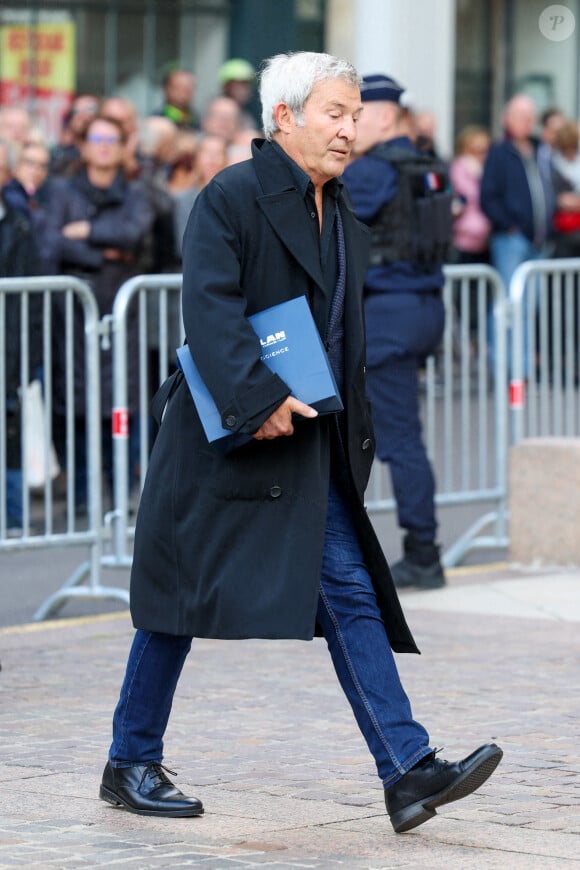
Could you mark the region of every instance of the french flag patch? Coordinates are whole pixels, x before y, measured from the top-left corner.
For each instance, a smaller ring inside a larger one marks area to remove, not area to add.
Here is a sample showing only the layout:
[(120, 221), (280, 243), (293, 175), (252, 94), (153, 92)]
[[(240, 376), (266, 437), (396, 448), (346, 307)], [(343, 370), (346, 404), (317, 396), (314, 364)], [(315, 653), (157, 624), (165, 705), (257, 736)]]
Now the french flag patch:
[(437, 191), (441, 189), (441, 181), (437, 173), (433, 172), (429, 172), (425, 176), (426, 189), (433, 191)]

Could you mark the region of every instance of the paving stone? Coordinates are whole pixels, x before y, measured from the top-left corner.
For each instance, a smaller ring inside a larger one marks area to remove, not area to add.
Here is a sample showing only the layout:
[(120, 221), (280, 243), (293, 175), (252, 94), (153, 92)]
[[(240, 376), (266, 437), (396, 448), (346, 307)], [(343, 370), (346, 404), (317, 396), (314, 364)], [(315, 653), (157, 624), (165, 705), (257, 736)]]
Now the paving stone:
[[(429, 727), (432, 745), (443, 746), (442, 757), (459, 758), (481, 743), (495, 739), (506, 752), (498, 771), (474, 796), (441, 809), (436, 818), (408, 835), (395, 836), (387, 817), (376, 770), (335, 679), (324, 642), (195, 641), (196, 656), (186, 662), (165, 741), (168, 766), (178, 771), (177, 784), (203, 799), (207, 815), (198, 819), (164, 819), (135, 816), (99, 801), (98, 787), (110, 740), (111, 720), (133, 631), (126, 614), (0, 630), (0, 868), (18, 867), (192, 867), (228, 870), (253, 867), (370, 870), (445, 868), (580, 868), (580, 754), (576, 697), (578, 623), (559, 614), (559, 602), (535, 601), (532, 594), (543, 594), (542, 574), (533, 574), (532, 590), (524, 591), (525, 573), (504, 569), (496, 575), (450, 579), (450, 587), (424, 597), (411, 592), (408, 617), (424, 655), (396, 657), (416, 717)], [(526, 615), (473, 610), (487, 581), (503, 594), (525, 602)], [(559, 572), (553, 589), (563, 591), (566, 607), (580, 585), (580, 573)]]

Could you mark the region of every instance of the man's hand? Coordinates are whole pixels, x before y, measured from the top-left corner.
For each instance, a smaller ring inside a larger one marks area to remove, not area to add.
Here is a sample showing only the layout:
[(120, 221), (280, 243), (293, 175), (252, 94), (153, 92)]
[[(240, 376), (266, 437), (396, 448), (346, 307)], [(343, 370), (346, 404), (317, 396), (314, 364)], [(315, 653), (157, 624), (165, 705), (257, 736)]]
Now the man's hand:
[(103, 251), (103, 258), (108, 261), (117, 262), (132, 263), (134, 259), (132, 252), (124, 251), (118, 248), (105, 248)]
[(293, 434), (294, 428), (292, 422), (292, 414), (298, 414), (307, 418), (315, 418), (319, 413), (313, 408), (293, 397), (289, 396), (263, 424), (260, 428), (252, 437), (257, 440), (272, 439), (282, 436), (289, 436)]
[(564, 211), (580, 211), (580, 195), (570, 191), (561, 193), (557, 198), (557, 202), (558, 208)]
[(80, 220), (78, 221), (74, 221), (64, 225), (62, 228), (62, 233), (66, 238), (74, 240), (84, 240), (89, 237), (91, 229), (90, 221)]

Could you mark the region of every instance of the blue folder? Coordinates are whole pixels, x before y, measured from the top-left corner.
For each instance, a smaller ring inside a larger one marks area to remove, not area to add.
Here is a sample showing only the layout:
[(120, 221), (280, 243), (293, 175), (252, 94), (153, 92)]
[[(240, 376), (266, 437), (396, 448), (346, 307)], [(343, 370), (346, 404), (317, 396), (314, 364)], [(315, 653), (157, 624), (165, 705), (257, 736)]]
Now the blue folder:
[[(256, 313), (248, 318), (261, 343), (263, 362), (287, 384), (293, 396), (313, 407), (320, 413), (339, 412), (343, 406), (326, 352), (305, 297), (301, 296)], [(202, 379), (191, 355), (188, 344), (177, 349), (178, 364), (183, 372), (196, 406), (200, 419), (209, 442), (235, 434), (222, 427), (221, 416), (210, 393)]]

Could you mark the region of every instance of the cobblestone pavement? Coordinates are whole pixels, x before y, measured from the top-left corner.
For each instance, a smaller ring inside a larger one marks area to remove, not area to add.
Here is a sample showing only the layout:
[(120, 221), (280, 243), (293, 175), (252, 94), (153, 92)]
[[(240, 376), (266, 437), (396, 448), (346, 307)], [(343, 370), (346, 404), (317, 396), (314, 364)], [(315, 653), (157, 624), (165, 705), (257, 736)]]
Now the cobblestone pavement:
[(484, 572), (451, 572), (449, 586), (431, 593), (405, 593), (404, 603), (423, 656), (398, 656), (398, 663), (417, 717), (430, 729), (432, 745), (444, 747), (443, 757), (457, 759), (488, 740), (497, 740), (506, 753), (496, 773), (475, 795), (444, 808), (436, 818), (406, 835), (395, 835), (385, 814), (382, 792), (374, 767), (336, 682), (324, 643), (195, 641), (180, 683), (166, 741), (166, 764), (178, 773), (177, 784), (204, 800), (205, 817), (173, 820), (138, 817), (100, 802), (97, 790), (110, 739), (110, 723), (132, 634), (126, 612), (0, 629), (0, 867), (113, 868), (195, 867), (228, 870), (262, 867), (386, 870), (390, 868), (563, 868), (580, 866), (580, 775), (579, 672), (580, 572), (527, 572), (487, 565)]

